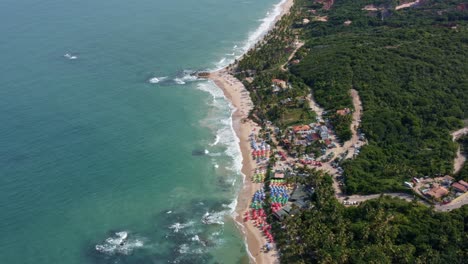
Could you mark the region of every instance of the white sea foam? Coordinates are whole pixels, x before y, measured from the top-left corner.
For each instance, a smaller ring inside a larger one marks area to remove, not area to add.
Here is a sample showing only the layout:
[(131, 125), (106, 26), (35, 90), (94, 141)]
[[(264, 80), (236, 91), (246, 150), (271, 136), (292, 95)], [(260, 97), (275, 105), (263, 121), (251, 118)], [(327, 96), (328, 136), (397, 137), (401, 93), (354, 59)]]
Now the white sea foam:
[(78, 59), (78, 56), (70, 54), (71, 53), (67, 53), (63, 56), (66, 58), (70, 60), (74, 60)]
[(129, 238), (127, 231), (116, 232), (115, 235), (108, 238), (101, 244), (96, 245), (95, 248), (97, 251), (108, 255), (121, 254), (127, 255), (131, 253), (134, 249), (143, 247), (144, 245), (143, 241), (137, 238)]
[(231, 62), (227, 63), (226, 64), (227, 58), (225, 57), (223, 58), (219, 61), (216, 64), (216, 68), (219, 69), (223, 68), (224, 67)]
[(174, 82), (181, 85), (185, 84), (187, 83), (180, 78), (176, 78), (175, 77)]
[(162, 81), (163, 81), (169, 77), (166, 76), (164, 77), (154, 77), (148, 80), (149, 83), (156, 84)]
[(242, 49), (243, 49), (244, 53), (248, 51), (250, 49), (267, 34), (269, 30), (273, 27), (276, 20), (279, 15), (281, 14), (282, 10), (282, 5), (288, 0), (281, 0), (278, 4), (274, 5), (273, 9), (271, 11), (267, 12), (267, 16), (261, 20), (262, 22), (258, 28), (256, 30), (249, 34), (249, 36)]
[(209, 225), (213, 224), (224, 225), (224, 222), (225, 212), (223, 211), (219, 212), (215, 212), (211, 213), (208, 212), (203, 216), (201, 221), (205, 224)]
[[(234, 172), (234, 175), (242, 175), (243, 182), (246, 176), (241, 173), (243, 159), (239, 143), (240, 141), (235, 132), (233, 125), (233, 114), (236, 110), (225, 97), (221, 89), (219, 89), (213, 82), (204, 82), (197, 85), (197, 89), (207, 92), (211, 94), (213, 98), (213, 106), (217, 108), (220, 112), (229, 111), (229, 116), (222, 119), (216, 118), (212, 120), (216, 123), (216, 137), (215, 142), (211, 145), (221, 145), (226, 147), (224, 153), (210, 153), (209, 156), (224, 155), (231, 157), (232, 161), (227, 169)], [(223, 220), (221, 216), (223, 216), (234, 213), (237, 203), (237, 199), (234, 199), (228, 206), (229, 209), (218, 213), (206, 215), (204, 218), (204, 223), (219, 223)], [(237, 178), (233, 177), (230, 182), (232, 186), (235, 186)]]
[(223, 204), (222, 206), (229, 209), (229, 212), (232, 213), (234, 212), (237, 205), (237, 200), (233, 200), (231, 203), (226, 205), (227, 204)]
[(184, 70), (181, 74), (172, 80), (176, 83), (182, 85), (188, 83), (186, 82), (191, 82), (199, 80), (199, 79), (195, 74), (194, 76), (194, 71), (186, 70)]
[(188, 245), (187, 244), (183, 244), (179, 246), (179, 252), (180, 254), (184, 254), (189, 253), (190, 249)]
[[(238, 45), (234, 45), (233, 48), (234, 53), (230, 54), (225, 54), (234, 57), (229, 59), (223, 58), (221, 60), (214, 64), (216, 68), (213, 70), (219, 70), (234, 62), (235, 60), (240, 58), (247, 52), (266, 35), (268, 31), (272, 29), (279, 15), (281, 15), (282, 9), (282, 5), (288, 1), (286, 0), (282, 0), (271, 8), (272, 9), (267, 12), (265, 18), (258, 20), (262, 23), (253, 31), (249, 33), (247, 40), (244, 41), (241, 47), (238, 47)], [(235, 53), (239, 54), (237, 57)]]
[(180, 245), (178, 250), (180, 254), (202, 254), (204, 253), (203, 249), (202, 249), (198, 247), (198, 248), (191, 249), (189, 245), (184, 243), (185, 244)]
[(220, 136), (217, 134), (215, 137), (215, 141), (214, 142), (210, 144), (210, 146), (214, 146), (218, 144), (220, 140)]
[(225, 97), (223, 91), (216, 86), (212, 81), (204, 81), (206, 82), (202, 82), (197, 85), (197, 89), (211, 94), (214, 102), (217, 99), (221, 99), (221, 98), (225, 99)]
[[(229, 127), (228, 125), (229, 133), (229, 137), (227, 132), (225, 135), (224, 140), (225, 141), (221, 140), (221, 144), (222, 143), (228, 146), (225, 152), (225, 153), (233, 158), (233, 160), (234, 160), (232, 169), (238, 173), (241, 174), (242, 164), (243, 159), (239, 143), (240, 143), (240, 140), (237, 135), (234, 129), (233, 124), (232, 118), (234, 113), (236, 110), (230, 103), (229, 105), (231, 109), (231, 114), (229, 118)], [(219, 136), (221, 137), (222, 140), (223, 136)]]
[(179, 223), (175, 223), (168, 228), (171, 229), (176, 233), (177, 233), (182, 229), (192, 226), (194, 223), (195, 222), (192, 221), (188, 222), (184, 224)]

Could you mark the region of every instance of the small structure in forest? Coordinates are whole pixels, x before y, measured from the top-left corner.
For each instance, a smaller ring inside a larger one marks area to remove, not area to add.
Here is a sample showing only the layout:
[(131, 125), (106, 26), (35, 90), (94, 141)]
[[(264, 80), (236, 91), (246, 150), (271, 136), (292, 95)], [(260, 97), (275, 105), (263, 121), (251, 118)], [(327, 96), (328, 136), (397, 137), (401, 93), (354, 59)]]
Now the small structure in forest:
[(446, 196), (449, 192), (446, 188), (441, 186), (437, 184), (434, 184), (432, 188), (426, 193), (426, 195), (431, 197), (434, 199), (438, 200), (444, 196)]

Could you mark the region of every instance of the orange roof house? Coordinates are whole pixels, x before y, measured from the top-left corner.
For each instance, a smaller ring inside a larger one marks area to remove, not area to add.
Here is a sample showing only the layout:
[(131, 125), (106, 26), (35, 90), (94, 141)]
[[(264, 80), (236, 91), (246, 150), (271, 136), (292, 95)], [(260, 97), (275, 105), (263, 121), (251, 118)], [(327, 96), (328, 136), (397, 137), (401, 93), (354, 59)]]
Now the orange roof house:
[(337, 114), (343, 116), (348, 114), (352, 111), (348, 108), (343, 108), (345, 109), (337, 110), (336, 112)]
[(456, 191), (463, 192), (463, 193), (467, 191), (468, 188), (457, 182), (452, 184), (452, 189), (453, 187)]
[(293, 129), (294, 133), (302, 132), (303, 131), (307, 131), (311, 129), (310, 126), (306, 125), (297, 125), (299, 126), (294, 126)]
[(441, 186), (436, 185), (426, 193), (428, 195), (435, 199), (439, 199), (444, 196), (448, 194), (449, 192), (445, 187), (441, 187)]
[(462, 180), (458, 181), (458, 183), (466, 187), (467, 189), (468, 187), (468, 183)]
[(278, 79), (273, 79), (272, 82), (273, 84), (278, 86), (284, 89), (288, 87), (287, 86), (286, 81)]

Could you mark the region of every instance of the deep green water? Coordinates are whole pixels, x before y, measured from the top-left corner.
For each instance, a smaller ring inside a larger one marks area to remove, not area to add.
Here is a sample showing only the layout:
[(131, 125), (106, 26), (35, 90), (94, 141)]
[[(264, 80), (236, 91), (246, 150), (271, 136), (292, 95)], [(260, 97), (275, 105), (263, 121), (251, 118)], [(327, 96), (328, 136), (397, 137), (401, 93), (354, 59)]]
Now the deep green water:
[[(230, 123), (231, 109), (219, 90), (207, 81), (196, 81), (188, 77), (189, 70), (213, 69), (224, 65), (242, 52), (258, 35), (261, 21), (279, 0), (170, 0), (139, 0), (135, 1), (111, 0), (2, 0), (0, 7), (0, 263), (68, 264), (103, 263), (237, 263), (248, 260), (243, 240), (230, 217), (236, 195), (241, 183), (239, 150)], [(116, 246), (116, 237), (114, 233), (126, 231), (129, 239), (124, 246)], [(78, 58), (73, 60), (63, 56), (68, 53)], [(160, 79), (159, 83), (148, 82), (153, 77)]]

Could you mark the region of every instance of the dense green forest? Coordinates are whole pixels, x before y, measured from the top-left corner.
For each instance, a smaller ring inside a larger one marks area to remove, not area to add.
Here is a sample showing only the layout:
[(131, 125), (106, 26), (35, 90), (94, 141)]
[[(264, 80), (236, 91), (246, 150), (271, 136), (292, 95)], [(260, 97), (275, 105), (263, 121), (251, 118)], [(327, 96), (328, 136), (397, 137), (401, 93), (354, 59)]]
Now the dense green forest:
[[(458, 173), (456, 176), (457, 176), (457, 179), (467, 181), (468, 183), (468, 164), (466, 161), (464, 165), (462, 168)], [(468, 136), (463, 136), (465, 137), (460, 138), (459, 142), (461, 146), (461, 150), (465, 157), (468, 157)]]
[[(462, 127), (468, 116), (468, 12), (458, 8), (462, 0), (425, 0), (416, 6), (396, 11), (395, 7), (404, 1), (390, 0), (335, 0), (331, 9), (325, 10), (323, 1), (296, 0), (292, 12), (266, 37), (266, 41), (249, 52), (238, 64), (236, 76), (243, 81), (256, 105), (250, 116), (257, 121), (269, 120), (281, 128), (298, 123), (307, 123), (315, 117), (303, 100), (311, 91), (315, 100), (329, 112), (328, 116), (339, 138), (344, 141), (350, 137), (350, 118), (335, 116), (335, 110), (353, 107), (349, 92), (353, 88), (359, 92), (364, 109), (361, 127), (368, 141), (356, 158), (343, 163), (346, 193), (377, 193), (391, 191), (409, 191), (401, 184), (410, 177), (453, 173), (453, 160), (459, 143), (466, 154), (468, 150), (468, 137), (463, 137), (457, 142), (452, 141), (451, 132)], [(296, 168), (298, 175), (287, 180), (313, 187), (315, 191), (305, 209), (294, 206), (291, 215), (280, 222), (274, 218), (270, 209), (266, 206), (279, 254), (281, 263), (465, 263), (468, 256), (468, 205), (449, 212), (435, 212), (433, 208), (415, 201), (411, 202), (385, 196), (365, 202), (355, 207), (345, 207), (336, 199), (331, 177), (323, 172), (304, 168)], [(292, 59), (299, 62), (287, 65), (289, 71), (281, 68), (291, 50), (296, 35), (306, 43)], [(291, 87), (275, 92), (271, 87), (272, 78), (286, 80)], [(468, 167), (466, 163), (456, 178), (468, 180)], [(265, 183), (265, 191), (269, 191), (269, 176)], [(372, 11), (362, 9), (372, 4)], [(311, 23), (303, 23), (305, 17)]]
[[(236, 77), (244, 81), (244, 85), (250, 91), (250, 95), (254, 105), (254, 109), (250, 117), (259, 123), (262, 123), (267, 120), (273, 122), (277, 127), (284, 128), (297, 124), (308, 124), (315, 120), (315, 113), (311, 111), (308, 103), (305, 99), (310, 93), (310, 87), (304, 84), (303, 80), (281, 69), (281, 65), (286, 62), (289, 55), (292, 52), (298, 31), (292, 28), (291, 25), (297, 17), (293, 15), (286, 16), (277, 23), (276, 27), (267, 34), (262, 42), (258, 44), (245, 55), (237, 65), (237, 72)], [(277, 79), (285, 81), (288, 87), (284, 87), (275, 91), (272, 88), (272, 79)], [(296, 4), (291, 10), (292, 14), (300, 13)], [(245, 81), (245, 77), (255, 76), (251, 82)]]
[[(363, 104), (364, 112), (361, 125), (369, 143), (355, 160), (348, 161), (344, 164), (347, 193), (374, 193), (401, 190), (403, 180), (412, 176), (450, 174), (453, 170), (453, 159), (458, 146), (451, 140), (450, 131), (461, 127), (468, 114), (468, 15), (468, 11), (460, 11), (455, 7), (464, 1), (426, 0), (419, 6), (398, 11), (392, 10), (397, 1), (384, 1), (358, 0), (354, 1), (338, 0), (329, 11), (321, 10), (328, 18), (328, 22), (312, 22), (302, 31), (307, 42), (304, 52), (300, 53), (302, 61), (299, 65), (291, 67), (291, 72), (305, 81), (312, 89), (316, 100), (327, 109), (334, 110), (352, 105), (348, 93), (351, 88), (358, 90)], [(383, 10), (373, 12), (362, 10), (369, 3)], [(350, 120), (336, 120), (334, 126), (347, 128), (349, 123), (339, 124)], [(349, 19), (351, 24), (347, 26), (342, 23)]]
[(436, 213), (432, 209), (416, 202), (409, 203), (397, 198), (383, 197), (365, 202), (357, 207), (346, 208), (335, 199), (330, 177), (315, 171), (308, 178), (302, 179), (303, 183), (315, 186), (316, 191), (311, 198), (312, 202), (308, 209), (304, 210), (274, 226), (277, 244), (280, 249), (280, 259), (282, 263), (466, 263), (468, 243), (468, 206), (446, 213)]

